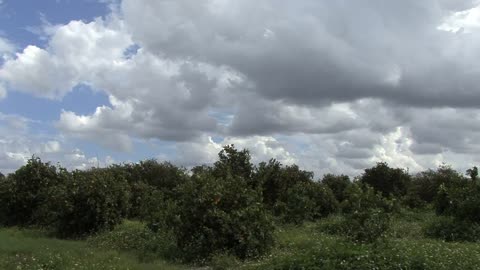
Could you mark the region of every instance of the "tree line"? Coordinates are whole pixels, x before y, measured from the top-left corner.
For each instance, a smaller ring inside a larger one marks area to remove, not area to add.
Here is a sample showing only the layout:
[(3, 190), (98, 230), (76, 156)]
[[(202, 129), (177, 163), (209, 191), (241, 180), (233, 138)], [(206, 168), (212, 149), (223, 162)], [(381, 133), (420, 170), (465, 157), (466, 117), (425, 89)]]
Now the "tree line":
[(284, 165), (274, 159), (254, 165), (248, 150), (238, 150), (232, 144), (224, 147), (218, 155), (218, 160), (211, 166), (198, 166), (188, 170), (170, 163), (147, 160), (136, 163), (117, 164), (104, 168), (71, 171), (33, 157), (23, 166), (13, 173), (6, 175), (0, 174), (0, 226), (38, 227), (47, 229), (60, 238), (81, 238), (101, 232), (111, 230), (125, 219), (144, 221), (150, 235), (167, 235), (173, 240), (176, 256), (185, 261), (204, 261), (221, 252), (230, 254), (242, 259), (256, 257), (266, 254), (275, 243), (274, 232), (278, 224), (301, 224), (305, 222), (318, 220), (333, 214), (340, 214), (342, 221), (331, 228), (324, 228), (358, 242), (373, 242), (381, 240), (388, 228), (392, 215), (403, 209), (432, 209), (445, 219), (428, 227), (424, 234), (449, 241), (479, 241), (480, 237), (480, 186), (478, 179), (478, 170), (475, 166), (464, 175), (445, 165), (412, 175), (406, 169), (392, 168), (382, 161), (353, 179), (345, 175), (326, 174), (320, 179), (314, 179), (314, 173), (300, 169), (297, 165)]

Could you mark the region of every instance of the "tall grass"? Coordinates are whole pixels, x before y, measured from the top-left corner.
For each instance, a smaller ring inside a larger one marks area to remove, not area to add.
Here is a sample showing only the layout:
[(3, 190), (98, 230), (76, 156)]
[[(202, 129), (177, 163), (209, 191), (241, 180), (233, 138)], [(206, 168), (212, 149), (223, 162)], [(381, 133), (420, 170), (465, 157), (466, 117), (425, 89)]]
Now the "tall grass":
[(135, 255), (115, 250), (109, 250), (93, 247), (84, 241), (79, 241), (61, 240), (48, 237), (44, 232), (33, 230), (21, 230), (17, 228), (0, 229), (0, 268), (5, 270), (14, 269), (70, 269), (74, 270), (79, 269), (185, 269), (185, 267), (169, 263), (165, 261), (159, 260), (149, 263), (142, 263), (137, 259)]

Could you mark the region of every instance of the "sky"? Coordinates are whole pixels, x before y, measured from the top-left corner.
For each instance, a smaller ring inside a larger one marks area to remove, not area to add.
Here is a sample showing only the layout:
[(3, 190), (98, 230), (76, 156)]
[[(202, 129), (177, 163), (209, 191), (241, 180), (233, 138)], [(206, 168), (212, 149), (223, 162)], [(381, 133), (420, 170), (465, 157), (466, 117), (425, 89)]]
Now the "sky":
[(343, 1), (317, 0), (280, 1), (276, 0), (42, 0), (0, 0), (0, 172), (11, 172), (24, 164), (33, 155), (74, 170), (153, 158), (187, 167), (214, 162), (223, 145), (230, 144), (250, 150), (255, 163), (274, 158), (285, 164), (295, 163), (320, 177), (326, 173), (356, 175), (379, 161), (414, 172), (449, 164), (461, 171), (480, 163), (480, 20), (480, 1), (412, 0), (395, 1), (375, 0)]

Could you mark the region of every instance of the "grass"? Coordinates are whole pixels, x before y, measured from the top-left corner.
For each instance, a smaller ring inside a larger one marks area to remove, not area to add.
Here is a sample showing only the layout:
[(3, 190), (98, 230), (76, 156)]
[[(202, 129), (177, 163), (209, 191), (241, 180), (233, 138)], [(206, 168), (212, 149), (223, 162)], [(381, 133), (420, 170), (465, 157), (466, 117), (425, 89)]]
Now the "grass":
[(44, 232), (33, 230), (23, 230), (16, 228), (5, 228), (0, 230), (0, 269), (73, 269), (174, 269), (188, 269), (185, 267), (173, 264), (161, 260), (157, 260), (149, 263), (141, 263), (134, 254), (113, 250), (107, 250), (99, 248), (95, 248), (85, 241), (81, 241), (61, 240), (47, 237)]
[(333, 216), (316, 223), (307, 223), (300, 227), (287, 226), (279, 229), (277, 233), (277, 247), (270, 255), (256, 262), (250, 262), (243, 265), (243, 269), (391, 269), (480, 269), (480, 243), (447, 243), (440, 240), (424, 238), (423, 233), (423, 227), (435, 217), (432, 212), (403, 212), (393, 218), (392, 225), (387, 238), (379, 243), (369, 244), (353, 243), (340, 235), (334, 234), (330, 231), (325, 232), (323, 229), (339, 222), (341, 218), (337, 216)]
[[(353, 243), (344, 237), (324, 229), (332, 226), (342, 218), (333, 216), (314, 223), (307, 223), (301, 226), (280, 226), (276, 232), (276, 245), (270, 254), (258, 259), (241, 262), (231, 256), (220, 254), (214, 258), (210, 266), (201, 269), (256, 269), (286, 269), (433, 269), (480, 269), (480, 243), (449, 243), (424, 237), (422, 227), (436, 218), (432, 212), (403, 212), (393, 218), (392, 225), (387, 238), (380, 242), (372, 244)], [(169, 249), (168, 238), (151, 239), (151, 235), (147, 234), (148, 242), (144, 237), (143, 224), (136, 222), (126, 222), (111, 232), (100, 234), (84, 241), (71, 241), (48, 238), (44, 232), (33, 230), (21, 230), (16, 228), (0, 229), (0, 269), (193, 269), (193, 266), (184, 266), (162, 258), (170, 253), (163, 253)], [(150, 261), (142, 262), (137, 246), (143, 246), (146, 241), (148, 246), (157, 247), (158, 253), (149, 257)]]

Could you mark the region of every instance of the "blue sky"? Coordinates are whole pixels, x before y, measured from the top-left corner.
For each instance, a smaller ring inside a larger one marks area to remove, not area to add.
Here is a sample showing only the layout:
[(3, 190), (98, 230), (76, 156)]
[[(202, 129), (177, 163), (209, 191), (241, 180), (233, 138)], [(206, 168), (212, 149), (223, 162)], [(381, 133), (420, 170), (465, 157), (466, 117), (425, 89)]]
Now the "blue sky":
[(105, 15), (108, 11), (108, 5), (95, 0), (46, 0), (42, 1), (22, 0), (3, 0), (0, 17), (1, 32), (5, 35), (17, 45), (21, 47), (24, 47), (33, 43), (37, 44), (42, 42), (39, 37), (26, 29), (39, 27), (44, 19), (52, 24), (62, 24), (67, 23), (72, 20), (81, 20), (90, 21), (96, 17)]
[[(21, 0), (4, 0), (0, 8), (0, 35), (5, 37), (19, 49), (32, 45), (46, 48), (48, 42), (39, 32), (43, 24), (59, 25), (66, 24), (73, 20), (79, 20), (87, 22), (108, 14), (110, 10), (107, 1), (103, 2), (95, 0), (47, 0), (43, 1)], [(48, 136), (54, 138), (59, 135), (54, 125), (63, 109), (84, 115), (94, 112), (97, 107), (108, 104), (108, 97), (104, 92), (92, 89), (88, 85), (80, 84), (60, 99), (49, 99), (33, 96), (28, 93), (10, 91), (7, 98), (0, 100), (0, 114), (13, 115), (24, 117), (32, 120), (31, 127), (37, 135)], [(72, 139), (68, 141), (74, 148), (79, 147), (85, 155), (103, 160), (108, 156), (115, 156), (118, 161), (136, 161), (147, 158), (155, 158), (161, 152), (172, 152), (162, 143), (148, 143), (140, 141), (135, 141), (135, 151), (129, 153), (101, 147), (96, 144), (88, 141)]]
[(480, 8), (478, 1), (464, 0), (453, 3), (438, 0), (382, 2), (368, 1), (343, 2), (323, 0), (302, 0), (293, 2), (217, 0), (207, 1), (185, 0), (83, 0), (0, 0), (0, 171), (11, 172), (33, 155), (74, 168), (84, 169), (92, 166), (154, 158), (170, 161), (187, 167), (214, 162), (223, 145), (230, 144), (251, 150), (254, 162), (275, 158), (284, 163), (295, 163), (320, 175), (324, 173), (341, 173), (356, 175), (380, 160), (414, 171), (435, 167), (445, 162), (463, 169), (479, 164), (480, 138), (479, 78)]

